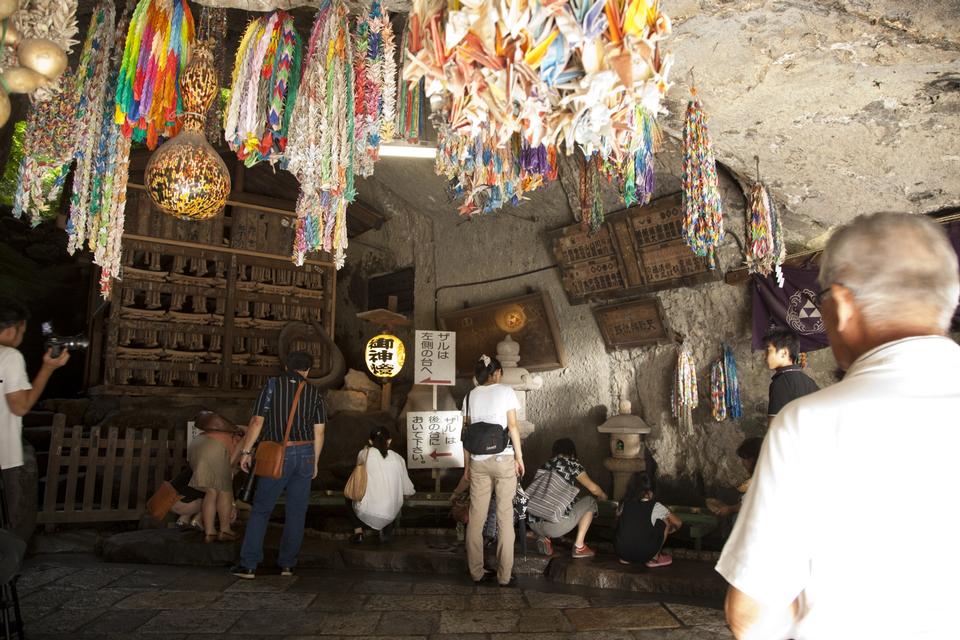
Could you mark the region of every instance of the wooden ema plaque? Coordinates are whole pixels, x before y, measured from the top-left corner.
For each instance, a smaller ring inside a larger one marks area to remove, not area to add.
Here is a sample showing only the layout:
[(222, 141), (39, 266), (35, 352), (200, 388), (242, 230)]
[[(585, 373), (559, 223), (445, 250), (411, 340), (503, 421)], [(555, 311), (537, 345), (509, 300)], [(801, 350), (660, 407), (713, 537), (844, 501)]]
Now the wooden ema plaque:
[(660, 301), (656, 298), (650, 298), (601, 307), (594, 309), (595, 317), (608, 350), (634, 347), (658, 343), (668, 340), (668, 333)]
[(696, 256), (684, 242), (681, 235), (683, 216), (681, 195), (677, 193), (660, 199), (646, 206), (632, 208), (606, 216), (605, 224), (593, 235), (579, 224), (556, 230), (547, 235), (560, 269), (562, 283), (571, 304), (581, 304), (593, 300), (607, 300), (714, 280), (720, 275), (709, 270), (706, 259)]

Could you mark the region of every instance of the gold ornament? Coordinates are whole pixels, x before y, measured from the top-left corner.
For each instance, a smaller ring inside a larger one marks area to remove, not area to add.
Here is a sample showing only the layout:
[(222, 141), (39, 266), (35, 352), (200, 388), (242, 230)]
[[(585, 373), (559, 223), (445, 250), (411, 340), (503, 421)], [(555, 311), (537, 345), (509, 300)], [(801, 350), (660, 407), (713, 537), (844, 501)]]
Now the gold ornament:
[(12, 47), (16, 47), (21, 40), (22, 36), (15, 26), (8, 21), (6, 24), (6, 30), (4, 33), (3, 45)]
[(58, 78), (66, 68), (68, 63), (67, 57), (63, 50), (55, 43), (47, 39), (27, 38), (20, 43), (17, 53), (20, 64), (37, 72), (51, 80)]
[(8, 120), (11, 112), (11, 104), (8, 96), (6, 92), (0, 89), (0, 127), (4, 126)]
[(0, 0), (0, 20), (6, 19), (19, 9), (19, 0)]
[(0, 73), (0, 77), (7, 91), (11, 93), (31, 93), (47, 82), (46, 78), (34, 71), (26, 67), (10, 67)]
[(209, 42), (198, 42), (193, 48), (192, 57), (180, 80), (184, 109), (183, 130), (156, 150), (151, 157), (146, 168), (145, 177), (148, 194), (159, 208), (177, 218), (192, 220), (205, 220), (219, 215), (224, 207), (231, 188), (230, 174), (223, 160), (210, 145), (203, 134), (206, 113), (217, 91), (218, 86)]

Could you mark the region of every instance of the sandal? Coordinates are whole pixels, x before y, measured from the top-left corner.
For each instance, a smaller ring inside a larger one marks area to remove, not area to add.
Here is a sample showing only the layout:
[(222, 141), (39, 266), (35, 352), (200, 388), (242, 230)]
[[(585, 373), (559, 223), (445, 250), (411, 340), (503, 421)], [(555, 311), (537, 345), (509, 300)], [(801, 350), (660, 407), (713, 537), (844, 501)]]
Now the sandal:
[(231, 531), (229, 532), (220, 531), (217, 535), (217, 540), (222, 542), (229, 541), (236, 541), (237, 537), (236, 533)]
[(214, 533), (215, 534), (205, 534), (204, 537), (204, 543), (208, 543), (207, 544), (215, 542), (218, 540), (218, 534)]

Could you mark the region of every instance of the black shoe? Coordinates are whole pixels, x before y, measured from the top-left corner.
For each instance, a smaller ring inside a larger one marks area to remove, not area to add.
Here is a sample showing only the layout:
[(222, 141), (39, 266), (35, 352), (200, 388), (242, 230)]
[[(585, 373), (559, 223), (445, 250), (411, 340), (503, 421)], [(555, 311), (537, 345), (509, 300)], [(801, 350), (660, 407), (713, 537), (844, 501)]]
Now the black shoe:
[(235, 576), (242, 579), (255, 579), (255, 573), (253, 569), (249, 569), (244, 567), (240, 565), (235, 565), (230, 568), (230, 573)]
[(354, 533), (349, 539), (350, 544), (363, 544), (363, 533)]
[(281, 567), (280, 571), (280, 575), (284, 577), (290, 577), (294, 576), (294, 567)]
[(382, 529), (379, 533), (379, 543), (384, 544), (390, 542), (392, 539), (392, 533)]
[(478, 580), (473, 580), (474, 584), (478, 585), (487, 582), (491, 581), (496, 572), (484, 570), (483, 576)]
[(514, 588), (517, 586), (516, 582), (516, 578), (515, 576), (511, 576), (510, 580), (506, 583), (500, 583), (499, 587), (508, 588)]

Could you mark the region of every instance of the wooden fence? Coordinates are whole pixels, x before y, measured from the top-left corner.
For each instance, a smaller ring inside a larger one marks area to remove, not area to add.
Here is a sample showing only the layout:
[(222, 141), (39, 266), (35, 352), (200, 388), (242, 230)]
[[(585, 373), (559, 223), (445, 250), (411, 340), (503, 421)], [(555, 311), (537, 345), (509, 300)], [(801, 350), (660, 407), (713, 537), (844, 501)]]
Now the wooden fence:
[(65, 415), (57, 414), (54, 420), (42, 509), (38, 515), (38, 522), (50, 526), (57, 523), (82, 523), (131, 520), (139, 520), (145, 510), (146, 501), (162, 482), (175, 476), (185, 466), (186, 430), (176, 430), (170, 440), (168, 429), (159, 429), (153, 439), (154, 430), (126, 428), (121, 438), (119, 427), (110, 427), (103, 436), (99, 427), (74, 426), (67, 432)]

